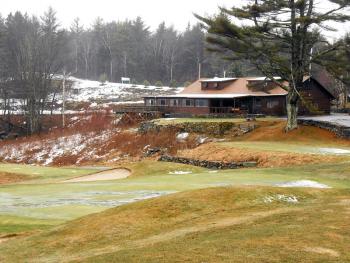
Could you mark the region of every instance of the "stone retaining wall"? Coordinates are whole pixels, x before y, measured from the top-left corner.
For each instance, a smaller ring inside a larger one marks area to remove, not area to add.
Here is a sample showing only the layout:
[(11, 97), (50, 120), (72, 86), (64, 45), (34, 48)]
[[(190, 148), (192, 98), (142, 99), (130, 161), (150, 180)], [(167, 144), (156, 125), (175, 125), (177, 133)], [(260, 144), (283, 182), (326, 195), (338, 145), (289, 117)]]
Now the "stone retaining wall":
[(215, 161), (197, 160), (188, 158), (176, 157), (164, 155), (164, 156), (159, 157), (161, 158), (157, 161), (167, 162), (171, 162), (190, 165), (201, 167), (205, 168), (218, 170), (227, 169), (236, 169), (241, 168), (256, 167), (258, 163), (254, 162), (232, 162), (228, 163)]
[(232, 122), (189, 122), (174, 124), (164, 125), (160, 125), (150, 121), (141, 123), (139, 128), (139, 132), (146, 133), (150, 131), (154, 131), (159, 132), (163, 130), (172, 130), (178, 132), (196, 133), (205, 134), (210, 134), (214, 136), (221, 136), (229, 132), (231, 132), (239, 134), (243, 134), (251, 131), (257, 128), (256, 124), (239, 124)]
[(336, 134), (338, 137), (350, 139), (350, 128), (345, 126), (339, 125), (332, 123), (321, 121), (311, 120), (307, 120), (299, 119), (298, 122), (299, 124), (304, 125), (312, 126), (317, 127), (328, 130)]

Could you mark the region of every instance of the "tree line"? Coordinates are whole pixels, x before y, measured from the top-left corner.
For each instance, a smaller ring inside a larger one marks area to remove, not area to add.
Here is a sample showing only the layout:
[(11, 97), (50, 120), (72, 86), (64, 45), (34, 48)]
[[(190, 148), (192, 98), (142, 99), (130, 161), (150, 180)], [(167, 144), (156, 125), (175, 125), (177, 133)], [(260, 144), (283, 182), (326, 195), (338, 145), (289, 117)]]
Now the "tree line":
[(182, 33), (172, 26), (168, 26), (163, 22), (153, 31), (145, 23), (140, 16), (133, 20), (105, 22), (99, 17), (89, 26), (82, 25), (79, 18), (75, 19), (69, 28), (63, 28), (58, 21), (56, 13), (51, 7), (42, 16), (30, 16), (25, 13), (17, 12), (9, 15), (5, 18), (0, 17), (0, 92), (2, 115), (10, 117), (13, 105), (19, 103), (26, 116), (26, 127), (29, 133), (34, 133), (40, 131), (42, 127), (42, 116), (49, 103), (54, 104), (49, 99), (51, 94), (57, 92), (61, 85), (56, 76), (66, 73), (80, 78), (118, 82), (123, 77), (130, 77), (134, 84), (155, 83), (174, 86), (182, 86), (186, 82), (196, 80), (200, 75), (205, 76), (222, 75), (225, 70), (229, 74), (241, 74), (248, 67), (224, 60), (217, 56), (206, 52), (205, 45), (206, 33), (199, 24), (189, 25)]

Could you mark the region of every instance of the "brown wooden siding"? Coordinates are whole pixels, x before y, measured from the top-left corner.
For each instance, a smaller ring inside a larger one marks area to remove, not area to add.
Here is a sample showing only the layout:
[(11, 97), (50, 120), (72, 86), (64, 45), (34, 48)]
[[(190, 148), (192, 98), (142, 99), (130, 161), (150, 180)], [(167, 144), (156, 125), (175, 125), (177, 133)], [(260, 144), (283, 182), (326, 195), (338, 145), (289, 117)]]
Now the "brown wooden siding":
[[(320, 84), (315, 81), (311, 79), (311, 82), (310, 80), (306, 81), (303, 89), (301, 93), (307, 102), (312, 104), (312, 107), (309, 107), (310, 109), (300, 102), (299, 105), (299, 115), (304, 115), (321, 114), (329, 114), (331, 110), (331, 102), (333, 98), (332, 97)], [(316, 112), (312, 112), (311, 108), (316, 108), (317, 110)]]

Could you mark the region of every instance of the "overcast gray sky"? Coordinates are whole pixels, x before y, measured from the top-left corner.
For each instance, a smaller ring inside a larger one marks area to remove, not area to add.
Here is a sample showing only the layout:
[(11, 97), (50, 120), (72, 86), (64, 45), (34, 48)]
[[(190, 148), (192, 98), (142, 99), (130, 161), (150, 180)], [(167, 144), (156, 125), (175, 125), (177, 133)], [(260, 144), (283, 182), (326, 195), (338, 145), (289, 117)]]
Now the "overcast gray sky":
[(62, 25), (69, 26), (75, 17), (80, 17), (82, 22), (86, 25), (90, 25), (95, 18), (101, 16), (105, 21), (131, 19), (140, 16), (145, 20), (147, 24), (154, 28), (161, 22), (164, 21), (169, 25), (173, 25), (178, 29), (184, 29), (189, 22), (195, 23), (196, 21), (192, 14), (194, 12), (202, 14), (212, 14), (218, 11), (218, 5), (232, 6), (237, 0), (145, 0), (3, 0), (1, 4), (0, 11), (4, 17), (11, 12), (18, 10), (32, 14), (42, 14), (51, 5), (56, 11)]
[[(185, 28), (188, 22), (195, 23), (196, 19), (193, 16), (193, 12), (200, 14), (213, 14), (217, 12), (219, 6), (223, 6), (230, 7), (247, 1), (245, 0), (154, 0), (2, 0), (0, 12), (5, 18), (10, 12), (14, 12), (18, 10), (32, 14), (41, 15), (50, 5), (55, 9), (62, 25), (68, 27), (75, 17), (79, 17), (85, 26), (89, 26), (96, 17), (102, 17), (105, 21), (133, 19), (140, 15), (153, 30), (160, 22), (165, 21), (167, 25), (174, 25), (177, 29), (181, 30)], [(346, 31), (349, 31), (350, 25), (337, 25), (341, 35)], [(323, 8), (329, 7), (328, 1), (319, 0)], [(334, 36), (340, 36), (337, 32)]]

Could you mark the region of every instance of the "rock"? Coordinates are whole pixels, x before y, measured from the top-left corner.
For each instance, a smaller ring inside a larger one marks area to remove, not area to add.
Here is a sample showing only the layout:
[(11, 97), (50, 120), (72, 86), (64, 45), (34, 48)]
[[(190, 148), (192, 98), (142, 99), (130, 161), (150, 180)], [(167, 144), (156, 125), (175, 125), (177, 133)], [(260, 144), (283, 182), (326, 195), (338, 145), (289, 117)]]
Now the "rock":
[(224, 162), (214, 161), (199, 160), (187, 158), (168, 156), (170, 155), (164, 155), (160, 157), (158, 161), (179, 163), (201, 167), (202, 167), (215, 170), (226, 169), (236, 169), (241, 168), (256, 167), (258, 163), (254, 162), (247, 162), (239, 163), (234, 162), (228, 163)]
[(148, 145), (144, 147), (144, 155), (145, 157), (149, 157), (161, 152), (163, 152), (161, 148), (157, 147), (153, 148), (150, 148), (150, 145)]
[(188, 139), (189, 135), (190, 134), (186, 132), (184, 133), (180, 133), (176, 136), (176, 140), (180, 142), (186, 141)]

